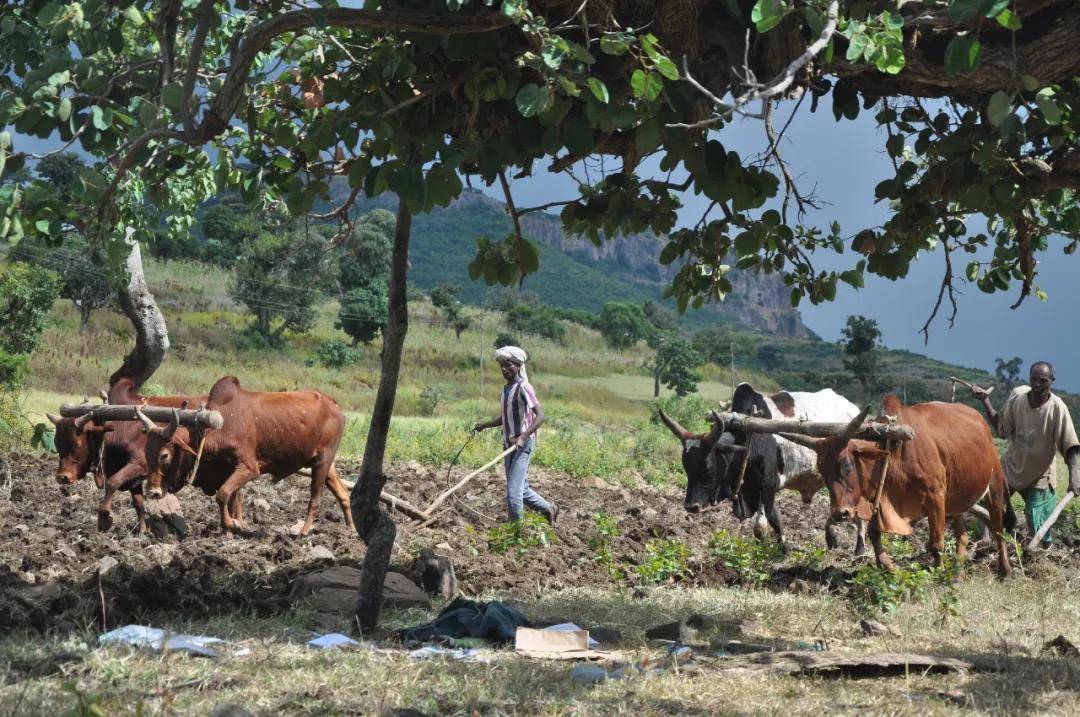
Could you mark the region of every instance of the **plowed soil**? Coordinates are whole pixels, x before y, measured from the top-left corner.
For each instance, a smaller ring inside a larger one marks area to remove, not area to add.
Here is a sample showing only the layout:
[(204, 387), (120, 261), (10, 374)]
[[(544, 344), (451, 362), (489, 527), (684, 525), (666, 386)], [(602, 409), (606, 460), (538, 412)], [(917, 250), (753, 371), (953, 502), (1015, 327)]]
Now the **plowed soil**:
[[(85, 627), (100, 621), (103, 600), (110, 625), (154, 621), (154, 616), (197, 619), (212, 614), (272, 615), (287, 610), (289, 585), (296, 575), (328, 563), (311, 556), (316, 545), (330, 550), (337, 564), (360, 566), (364, 545), (344, 524), (340, 510), (328, 491), (324, 493), (319, 520), (310, 536), (294, 537), (287, 530), (306, 510), (309, 480), (298, 475), (275, 484), (262, 477), (249, 485), (245, 495), (246, 516), (256, 529), (254, 538), (223, 537), (214, 500), (189, 487), (178, 494), (191, 532), (183, 540), (162, 543), (129, 533), (136, 519), (129, 497), (122, 492), (114, 502), (115, 528), (99, 534), (95, 515), (99, 493), (89, 478), (65, 490), (54, 483), (55, 458), (12, 454), (13, 478), (0, 494), (0, 631), (29, 628), (44, 631)], [(496, 554), (489, 545), (488, 530), (504, 517), (504, 481), (500, 470), (478, 476), (455, 498), (446, 503), (437, 523), (422, 528), (403, 514), (394, 514), (399, 529), (393, 559), (395, 569), (408, 574), (417, 549), (430, 545), (453, 560), (462, 592), (473, 594), (489, 589), (522, 596), (567, 586), (612, 585), (617, 582), (596, 561), (588, 540), (597, 536), (593, 515), (600, 511), (617, 518), (619, 535), (611, 544), (614, 560), (631, 566), (640, 561), (649, 540), (678, 539), (690, 549), (689, 574), (683, 581), (706, 585), (729, 584), (739, 578), (707, 556), (708, 537), (720, 529), (750, 536), (750, 522), (739, 524), (727, 506), (692, 517), (683, 510), (681, 491), (647, 486), (624, 487), (593, 479), (583, 481), (539, 469), (530, 471), (530, 484), (562, 509), (554, 543), (525, 553)], [(769, 587), (788, 590), (794, 577), (804, 578), (814, 590), (835, 588), (859, 563), (851, 559), (852, 531), (845, 532), (842, 547), (812, 569), (776, 564)], [(827, 500), (820, 495), (811, 506), (803, 505), (796, 494), (785, 492), (780, 499), (787, 541), (793, 547), (822, 546)], [(445, 471), (413, 465), (391, 466), (387, 491), (415, 505), (425, 506), (448, 485)], [(339, 461), (344, 477), (354, 480), (357, 465)], [(111, 565), (100, 578), (97, 571), (102, 560)], [(455, 468), (453, 481), (465, 473)]]

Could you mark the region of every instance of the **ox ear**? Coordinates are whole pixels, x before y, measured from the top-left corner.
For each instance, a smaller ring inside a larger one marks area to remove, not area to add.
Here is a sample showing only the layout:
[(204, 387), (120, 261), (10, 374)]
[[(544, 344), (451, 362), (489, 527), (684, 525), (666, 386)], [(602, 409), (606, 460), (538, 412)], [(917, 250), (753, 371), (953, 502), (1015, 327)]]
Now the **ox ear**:
[(852, 450), (856, 457), (863, 459), (879, 460), (884, 458), (890, 454), (889, 451), (876, 447), (865, 447)]

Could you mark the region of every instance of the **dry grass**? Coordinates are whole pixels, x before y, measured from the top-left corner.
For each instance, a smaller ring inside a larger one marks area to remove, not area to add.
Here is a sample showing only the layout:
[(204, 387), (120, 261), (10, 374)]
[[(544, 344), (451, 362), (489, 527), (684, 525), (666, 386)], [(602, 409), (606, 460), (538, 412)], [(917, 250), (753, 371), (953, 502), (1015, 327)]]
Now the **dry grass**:
[[(8, 714), (58, 714), (84, 701), (98, 705), (105, 714), (205, 714), (216, 704), (235, 702), (258, 714), (388, 714), (392, 708), (414, 708), (426, 714), (791, 714), (850, 713), (944, 715), (974, 711), (997, 714), (1075, 714), (1080, 705), (1076, 691), (1077, 661), (1039, 655), (1043, 642), (1080, 623), (1076, 576), (1048, 575), (1037, 581), (1020, 578), (1003, 584), (988, 575), (973, 576), (958, 586), (960, 614), (942, 624), (927, 604), (903, 606), (889, 621), (904, 637), (862, 638), (847, 603), (837, 596), (809, 597), (757, 590), (656, 588), (639, 600), (622, 591), (566, 590), (523, 605), (530, 616), (559, 616), (616, 627), (624, 634), (622, 648), (636, 661), (663, 651), (646, 645), (642, 631), (648, 626), (701, 611), (723, 619), (754, 619), (762, 636), (793, 640), (825, 638), (833, 650), (926, 652), (963, 658), (1002, 656), (1004, 640), (1015, 656), (1001, 661), (1004, 671), (954, 675), (920, 675), (862, 680), (764, 676), (726, 675), (707, 663), (699, 674), (674, 670), (589, 687), (570, 683), (571, 665), (524, 660), (504, 651), (490, 653), (491, 663), (417, 662), (401, 650), (377, 650), (369, 645), (357, 651), (317, 652), (303, 646), (305, 614), (293, 613), (269, 622), (242, 618), (172, 626), (244, 641), (253, 649), (251, 656), (218, 661), (175, 655), (158, 656), (126, 649), (90, 648), (91, 635), (33, 641), (11, 636), (0, 643), (0, 659), (26, 665), (48, 654), (69, 651), (81, 656), (60, 674), (20, 679), (9, 667), (9, 683), (0, 689), (0, 710)], [(387, 616), (390, 627), (419, 622), (428, 615), (414, 611)], [(1015, 658), (1016, 649), (1032, 655)]]

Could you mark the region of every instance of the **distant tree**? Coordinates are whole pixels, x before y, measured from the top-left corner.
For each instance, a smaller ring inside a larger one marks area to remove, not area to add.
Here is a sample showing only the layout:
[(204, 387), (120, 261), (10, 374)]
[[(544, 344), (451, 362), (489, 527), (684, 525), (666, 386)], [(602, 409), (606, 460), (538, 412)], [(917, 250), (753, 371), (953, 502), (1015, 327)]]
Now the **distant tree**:
[(48, 181), (62, 200), (67, 201), (71, 200), (78, 187), (80, 174), (86, 167), (86, 163), (80, 156), (73, 153), (62, 153), (60, 154), (47, 156), (37, 163), (35, 170), (38, 176)]
[(92, 312), (99, 309), (116, 307), (117, 303), (116, 287), (108, 274), (103, 271), (103, 263), (97, 251), (80, 237), (68, 237), (61, 247), (52, 250), (45, 256), (48, 266), (56, 271), (61, 281), (60, 297), (71, 300), (78, 310), (80, 317), (80, 332), (86, 334)]
[(442, 310), (447, 320), (455, 331), (456, 336), (459, 340), (461, 335), (471, 324), (471, 318), (464, 314), (464, 305), (456, 298), (461, 288), (455, 284), (443, 284), (434, 288), (431, 293), (432, 304), (437, 308)]
[(876, 320), (857, 315), (848, 316), (846, 326), (842, 330), (843, 339), (841, 343), (845, 354), (852, 358), (843, 360), (843, 365), (861, 385), (865, 399), (869, 398), (877, 384), (878, 372), (878, 346), (882, 335)]
[(610, 346), (617, 349), (626, 349), (631, 347), (639, 341), (646, 339), (654, 333), (655, 329), (646, 316), (641, 307), (631, 303), (615, 302), (606, 302), (597, 320), (597, 328)]
[(1022, 357), (1015, 356), (1008, 360), (1000, 358), (995, 358), (995, 374), (997, 381), (1003, 385), (1006, 395), (1020, 382), (1020, 373), (1022, 366)]
[(703, 355), (706, 361), (721, 365), (726, 365), (730, 362), (732, 353), (739, 357), (756, 356), (757, 348), (757, 339), (753, 334), (737, 331), (722, 326), (702, 329), (694, 333), (692, 342), (696, 350)]
[(395, 217), (386, 210), (377, 209), (369, 213), (354, 225), (354, 230), (345, 242), (343, 255), (338, 259), (338, 283), (342, 291), (339, 314), (335, 326), (351, 337), (354, 349), (359, 343), (369, 343), (376, 338), (386, 325), (388, 308), (388, 284)]
[(387, 292), (376, 287), (356, 287), (345, 292), (340, 299), (340, 309), (334, 326), (352, 338), (352, 348), (356, 348), (361, 343), (368, 344), (378, 336), (386, 323), (388, 307)]
[(229, 197), (211, 206), (204, 213), (200, 224), (204, 241), (200, 244), (188, 242), (181, 247), (181, 251), (188, 251), (191, 255), (183, 258), (195, 259), (227, 268), (233, 266), (248, 244), (256, 240), (262, 231), (264, 222), (246, 205), (240, 202), (238, 198)]
[(675, 329), (676, 325), (676, 318), (674, 313), (668, 309), (650, 300), (646, 300), (641, 307), (643, 313), (648, 321), (657, 329), (663, 331), (669, 331)]
[(565, 327), (554, 311), (545, 307), (532, 307), (524, 304), (518, 306), (506, 314), (506, 322), (512, 328), (523, 333), (535, 335), (559, 342), (563, 341), (565, 337)]
[(22, 378), (29, 355), (35, 350), (45, 323), (46, 317), (58, 293), (59, 280), (55, 273), (45, 268), (22, 262), (14, 262), (4, 268), (0, 268), (0, 389), (11, 389), (18, 385)]
[(524, 290), (513, 287), (496, 287), (488, 290), (485, 301), (485, 307), (492, 310), (506, 313), (521, 305), (535, 307), (540, 305), (540, 298), (538, 293), (528, 290)]
[(701, 378), (694, 370), (704, 362), (700, 353), (695, 350), (690, 342), (672, 333), (656, 333), (649, 343), (656, 352), (652, 360), (647, 366), (654, 378), (654, 398), (659, 397), (662, 383), (681, 397), (697, 391), (697, 386)]
[(782, 355), (779, 348), (774, 344), (765, 343), (759, 346), (757, 350), (757, 359), (762, 366), (769, 371), (775, 371), (779, 369), (782, 364)]
[(279, 344), (286, 329), (300, 334), (310, 329), (315, 319), (314, 304), (323, 297), (320, 280), (325, 271), (329, 246), (327, 239), (320, 232), (299, 230), (289, 233), (263, 234), (247, 245), (235, 264), (231, 295), (235, 300), (245, 305), (256, 319), (253, 327), (258, 334), (272, 344)]

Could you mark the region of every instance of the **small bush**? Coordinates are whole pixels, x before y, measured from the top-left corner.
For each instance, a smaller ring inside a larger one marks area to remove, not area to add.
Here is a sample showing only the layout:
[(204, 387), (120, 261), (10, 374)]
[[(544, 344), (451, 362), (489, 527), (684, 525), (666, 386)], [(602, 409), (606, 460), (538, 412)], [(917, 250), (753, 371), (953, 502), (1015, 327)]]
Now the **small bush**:
[(342, 369), (357, 363), (362, 356), (362, 352), (352, 348), (340, 340), (330, 339), (320, 343), (314, 354), (314, 361), (325, 368)]
[(521, 343), (517, 336), (506, 332), (499, 332), (494, 341), (494, 347), (497, 349), (507, 346), (520, 346)]
[(898, 567), (892, 571), (885, 570), (875, 565), (866, 565), (859, 569), (851, 579), (849, 585), (849, 598), (859, 614), (871, 614), (895, 611), (901, 603), (909, 601), (918, 601), (924, 598), (926, 589), (932, 577), (931, 572), (919, 567), (908, 569)]
[(526, 511), (522, 519), (498, 525), (490, 529), (488, 533), (488, 540), (490, 549), (499, 554), (505, 554), (512, 551), (516, 557), (522, 557), (532, 549), (546, 547), (555, 541), (555, 534), (547, 520), (538, 514)]
[(706, 399), (697, 395), (688, 395), (683, 397), (673, 396), (657, 399), (652, 402), (652, 420), (660, 426), (659, 410), (663, 410), (667, 414), (689, 430), (693, 431), (695, 426), (699, 426), (706, 420), (709, 410), (715, 407)]
[(741, 583), (756, 586), (764, 584), (770, 577), (769, 567), (772, 561), (782, 556), (782, 551), (778, 543), (767, 544), (737, 536), (733, 536), (724, 531), (720, 531), (711, 536), (708, 547), (709, 554), (715, 557), (727, 568), (736, 572)]
[(588, 547), (592, 552), (594, 560), (606, 569), (613, 578), (620, 579), (625, 576), (622, 570), (615, 562), (612, 550), (612, 544), (619, 537), (618, 519), (614, 516), (601, 511), (594, 514), (593, 518), (596, 535), (588, 539)]
[(644, 557), (635, 570), (641, 583), (659, 583), (683, 578), (689, 575), (687, 563), (689, 551), (685, 544), (677, 540), (652, 540), (646, 544)]
[(439, 404), (444, 400), (446, 396), (443, 390), (436, 386), (425, 386), (420, 393), (417, 409), (418, 415), (429, 417), (434, 415)]

